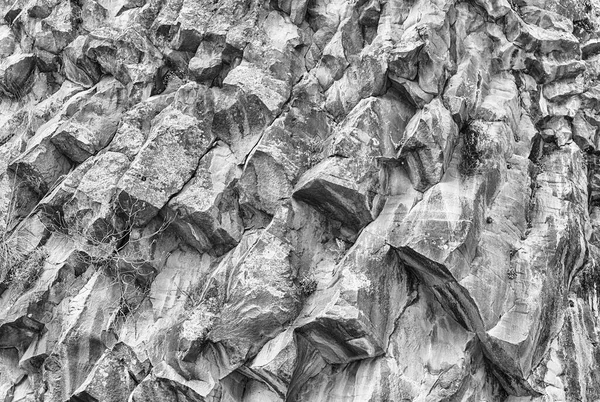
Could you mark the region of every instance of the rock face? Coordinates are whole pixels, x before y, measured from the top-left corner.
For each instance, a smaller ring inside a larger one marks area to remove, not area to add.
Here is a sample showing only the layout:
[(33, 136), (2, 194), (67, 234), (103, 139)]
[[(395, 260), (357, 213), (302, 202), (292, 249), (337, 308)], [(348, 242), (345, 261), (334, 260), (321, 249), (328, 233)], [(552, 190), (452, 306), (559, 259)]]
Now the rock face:
[(44, 402), (284, 402), (495, 401), (521, 402), (600, 401), (600, 132), (600, 2), (596, 0), (368, 0), (220, 1), (162, 0), (0, 1), (0, 401)]

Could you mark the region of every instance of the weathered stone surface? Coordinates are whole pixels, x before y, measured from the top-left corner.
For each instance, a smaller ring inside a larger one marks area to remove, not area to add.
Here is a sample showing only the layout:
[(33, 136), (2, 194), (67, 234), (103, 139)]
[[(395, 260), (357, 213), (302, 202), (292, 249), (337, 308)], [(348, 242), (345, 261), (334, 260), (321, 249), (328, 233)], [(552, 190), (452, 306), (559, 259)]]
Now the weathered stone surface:
[(599, 2), (595, 0), (417, 0), (411, 1), (279, 0), (273, 1), (143, 0), (0, 0), (0, 401), (380, 402), (399, 401), (594, 401), (600, 398), (600, 354), (597, 343), (600, 277), (600, 87)]
[(159, 95), (139, 103), (121, 116), (121, 120), (112, 140), (108, 146), (108, 150), (121, 153), (127, 156), (132, 161), (145, 143), (152, 126), (152, 120), (165, 108), (173, 101), (173, 94), (169, 95)]
[(318, 102), (322, 98), (313, 99), (313, 95), (318, 89), (318, 84), (314, 78), (310, 78), (300, 85), (290, 102), (290, 110), (274, 121), (265, 132), (253, 152), (249, 155), (239, 183), (241, 192), (240, 197), (240, 203), (244, 206), (273, 215), (281, 201), (291, 196), (293, 186), (298, 180), (300, 175), (320, 161), (322, 157), (322, 143), (330, 130), (328, 118), (318, 112)]
[(490, 16), (496, 19), (502, 17), (508, 13), (511, 9), (511, 4), (506, 0), (478, 0), (476, 3), (483, 7)]
[(520, 14), (526, 23), (536, 25), (544, 29), (548, 29), (557, 31), (561, 31), (569, 33), (573, 33), (573, 21), (568, 17), (562, 14), (561, 14), (535, 6), (525, 6), (520, 8)]
[(273, 116), (277, 115), (288, 98), (290, 93), (290, 87), (284, 82), (266, 74), (260, 69), (248, 63), (243, 62), (240, 65), (231, 71), (223, 82), (224, 86), (234, 86), (242, 89), (247, 96), (254, 98), (266, 106), (269, 111)]
[[(43, 380), (49, 385), (44, 397), (55, 399), (68, 399), (86, 379), (94, 368), (94, 364), (100, 359), (106, 348), (103, 337), (114, 314), (118, 311), (120, 294), (119, 284), (97, 271), (80, 290), (76, 289), (75, 295), (69, 299), (64, 307), (69, 309), (66, 315), (55, 318), (55, 322), (48, 324), (53, 329), (31, 346), (36, 348), (35, 356), (44, 353), (47, 357), (42, 368)], [(85, 357), (76, 352), (83, 347), (90, 352)], [(100, 302), (89, 305), (89, 300), (96, 299)], [(77, 366), (77, 370), (69, 369)]]
[(478, 103), (483, 95), (482, 83), (489, 78), (489, 65), (486, 65), (487, 61), (486, 54), (490, 47), (489, 38), (478, 33), (474, 33), (465, 38), (464, 44), (466, 52), (464, 59), (458, 66), (456, 74), (449, 79), (442, 98), (446, 106), (451, 113), (455, 121), (459, 124), (467, 122), (469, 118), (473, 117), (478, 106)]
[(136, 224), (141, 225), (149, 222), (169, 200), (192, 176), (196, 170), (199, 162), (210, 144), (210, 137), (202, 131), (196, 119), (173, 109), (168, 108), (156, 117), (148, 138), (142, 147), (128, 170), (118, 183), (120, 201), (124, 207), (136, 214)]
[(444, 172), (447, 168), (457, 140), (458, 131), (450, 113), (443, 105), (439, 99), (435, 99), (415, 115), (408, 124), (403, 136), (399, 142), (398, 157), (404, 160), (407, 165), (414, 188), (419, 191), (424, 191), (441, 180)]
[(0, 56), (5, 57), (10, 56), (13, 52), (15, 48), (15, 38), (13, 33), (8, 25), (0, 25)]
[(11, 162), (10, 168), (15, 175), (25, 182), (36, 192), (41, 195), (47, 192), (57, 181), (62, 176), (70, 171), (71, 164), (67, 158), (61, 154), (51, 142), (46, 140), (38, 143), (34, 143), (22, 154), (18, 158)]
[(540, 133), (542, 137), (545, 141), (550, 142), (554, 141), (557, 145), (561, 147), (565, 145), (572, 140), (572, 135), (571, 124), (563, 117), (554, 117), (549, 120), (543, 124), (542, 129)]
[(386, 245), (383, 238), (370, 232), (368, 227), (358, 239), (356, 244), (340, 262), (336, 268), (337, 273), (328, 289), (316, 293), (307, 309), (310, 313), (307, 317), (301, 316), (297, 322), (297, 332), (315, 347), (329, 364), (345, 364), (353, 361), (380, 356), (386, 352), (389, 338), (394, 328), (393, 306), (402, 306), (400, 310), (411, 304), (415, 296), (412, 292), (410, 279), (403, 270), (393, 249)]
[(211, 83), (219, 74), (223, 66), (223, 53), (225, 46), (224, 41), (203, 41), (199, 46), (194, 57), (190, 60), (189, 65), (190, 74), (194, 77), (195, 80), (201, 83)]
[(379, 56), (373, 55), (363, 50), (363, 52), (358, 60), (347, 69), (342, 77), (332, 85), (326, 93), (327, 98), (325, 102), (325, 106), (331, 114), (337, 117), (343, 117), (355, 107), (361, 100), (370, 96), (380, 95), (384, 92), (385, 86), (384, 74), (387, 69), (386, 62), (381, 60)]
[(121, 117), (121, 112), (124, 108), (126, 96), (126, 88), (115, 80), (106, 79), (99, 82), (94, 88), (94, 94), (86, 101), (78, 105), (79, 109), (55, 130), (50, 140), (63, 154), (76, 163), (81, 163), (107, 146), (111, 141), (117, 130)]
[(168, 208), (174, 211), (177, 217), (173, 224), (179, 229), (187, 243), (193, 246), (200, 252), (209, 252), (220, 255), (234, 247), (240, 241), (243, 231), (243, 225), (240, 215), (237, 198), (231, 185), (238, 176), (235, 157), (226, 145), (219, 144), (202, 158), (193, 177), (179, 193), (169, 201)]
[(102, 28), (93, 31), (88, 36), (83, 47), (83, 51), (89, 60), (98, 64), (102, 71), (112, 75), (124, 85), (133, 84), (142, 87), (138, 90), (143, 90), (146, 85), (151, 89), (156, 71), (162, 64), (162, 56), (157, 48), (144, 36), (131, 29), (120, 30), (107, 28)]
[(0, 64), (0, 90), (5, 96), (16, 97), (18, 98), (23, 97), (30, 88), (32, 84), (32, 77), (35, 67), (35, 57), (31, 54), (21, 54), (17, 55), (12, 55), (3, 59), (3, 60)]
[[(236, 88), (226, 88), (213, 91), (214, 111), (211, 128), (213, 135), (230, 145), (239, 162), (243, 162), (252, 149), (258, 142), (262, 133), (272, 121), (273, 117), (269, 109), (256, 94), (248, 94)], [(280, 102), (281, 98), (275, 101)]]
[(150, 367), (140, 362), (131, 349), (126, 345), (122, 343), (118, 343), (111, 350), (104, 353), (100, 358), (84, 382), (74, 393), (73, 399), (79, 401), (89, 401), (104, 400), (113, 402), (122, 401), (128, 401), (129, 395), (146, 376)]
[(64, 219), (72, 224), (74, 228), (78, 228), (83, 233), (95, 239), (111, 240), (110, 237), (114, 237), (115, 233), (106, 233), (109, 227), (121, 224), (115, 216), (115, 209), (110, 207), (110, 203), (117, 191), (117, 184), (128, 168), (130, 164), (129, 160), (123, 155), (118, 153), (108, 152), (95, 159), (90, 163), (79, 167), (83, 173), (72, 192), (68, 190), (69, 185), (74, 185), (67, 180), (64, 189), (59, 187), (58, 192), (65, 192), (70, 195), (65, 199), (66, 194), (61, 194), (55, 202), (61, 203), (55, 206), (62, 209)]
[(564, 52), (568, 54), (577, 55), (581, 52), (578, 40), (569, 32), (562, 32), (544, 28), (526, 23), (516, 12), (512, 11), (506, 15), (506, 23), (505, 30), (507, 38), (511, 42), (529, 52), (540, 52), (543, 56), (556, 51)]
[(206, 400), (192, 390), (175, 381), (171, 381), (160, 378), (151, 378), (144, 381), (137, 387), (131, 395), (130, 400), (133, 402), (139, 402), (151, 400), (175, 400), (183, 402), (203, 402)]
[(585, 70), (585, 64), (579, 60), (575, 60), (564, 62), (543, 57), (541, 58), (529, 58), (525, 61), (529, 74), (531, 75), (541, 84), (563, 78), (574, 78), (580, 74)]
[(556, 81), (552, 83), (545, 86), (543, 93), (546, 99), (550, 101), (555, 101), (563, 99), (571, 96), (578, 95), (584, 92), (583, 77), (579, 75), (576, 79), (560, 81)]
[(37, 18), (43, 18), (42, 22), (34, 28), (32, 35), (35, 39), (35, 46), (39, 49), (54, 54), (58, 54), (72, 42), (77, 37), (76, 28), (72, 22), (72, 14), (76, 12), (72, 3), (59, 3), (55, 5), (38, 5), (34, 6), (28, 11), (29, 15), (34, 14), (32, 17)]
[(597, 127), (596, 127), (589, 123), (584, 114), (580, 112), (575, 117), (572, 122), (572, 129), (573, 139), (580, 149), (585, 152), (596, 148), (596, 141)]
[(102, 73), (99, 65), (89, 58), (85, 53), (85, 45), (87, 38), (86, 36), (80, 35), (65, 48), (63, 54), (63, 60), (66, 78), (86, 88), (89, 88), (96, 84), (100, 79)]

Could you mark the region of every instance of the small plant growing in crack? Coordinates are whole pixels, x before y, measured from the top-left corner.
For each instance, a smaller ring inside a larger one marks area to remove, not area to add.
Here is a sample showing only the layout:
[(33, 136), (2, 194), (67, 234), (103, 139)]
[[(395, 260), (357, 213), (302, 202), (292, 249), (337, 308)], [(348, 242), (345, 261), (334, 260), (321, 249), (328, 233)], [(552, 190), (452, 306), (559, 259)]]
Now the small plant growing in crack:
[(307, 148), (307, 164), (309, 170), (311, 168), (320, 162), (324, 158), (322, 157), (323, 145), (321, 140), (317, 135), (317, 138), (312, 138), (308, 141)]
[(334, 260), (337, 265), (343, 258), (346, 252), (346, 245), (344, 241), (338, 238), (335, 239), (337, 247), (334, 251)]
[(463, 144), (460, 164), (459, 165), (459, 172), (465, 176), (469, 176), (474, 174), (481, 161), (481, 156), (477, 148), (478, 140), (477, 132), (471, 127), (468, 125), (463, 134)]
[(40, 277), (45, 261), (48, 256), (47, 252), (41, 248), (36, 248), (25, 256), (12, 267), (9, 279), (11, 285), (22, 291), (26, 290)]
[(510, 248), (509, 252), (509, 256), (511, 260), (521, 249), (522, 248), (517, 248), (519, 249), (512, 247), (514, 248)]
[(301, 293), (303, 297), (307, 297), (311, 295), (315, 292), (317, 288), (318, 282), (314, 276), (310, 275), (303, 275), (298, 281), (298, 286)]

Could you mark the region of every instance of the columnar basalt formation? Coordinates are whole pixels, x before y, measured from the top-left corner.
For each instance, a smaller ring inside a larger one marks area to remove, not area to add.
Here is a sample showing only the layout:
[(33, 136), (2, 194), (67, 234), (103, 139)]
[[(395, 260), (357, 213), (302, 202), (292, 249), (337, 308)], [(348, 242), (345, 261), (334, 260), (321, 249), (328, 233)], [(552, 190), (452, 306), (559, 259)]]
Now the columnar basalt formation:
[(115, 0), (0, 0), (0, 399), (7, 401), (199, 402), (600, 401), (599, 303), (600, 271), (600, 5), (597, 0)]

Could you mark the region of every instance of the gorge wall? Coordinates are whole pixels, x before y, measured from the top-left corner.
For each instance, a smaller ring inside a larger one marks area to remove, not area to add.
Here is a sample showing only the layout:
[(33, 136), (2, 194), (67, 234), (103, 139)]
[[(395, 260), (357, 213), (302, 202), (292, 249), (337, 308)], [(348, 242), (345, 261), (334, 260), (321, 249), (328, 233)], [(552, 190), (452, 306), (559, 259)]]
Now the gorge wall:
[(600, 4), (583, 0), (0, 0), (0, 399), (4, 401), (201, 402), (600, 401), (600, 356), (597, 288), (600, 284)]

